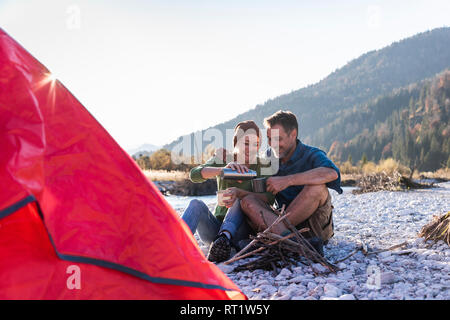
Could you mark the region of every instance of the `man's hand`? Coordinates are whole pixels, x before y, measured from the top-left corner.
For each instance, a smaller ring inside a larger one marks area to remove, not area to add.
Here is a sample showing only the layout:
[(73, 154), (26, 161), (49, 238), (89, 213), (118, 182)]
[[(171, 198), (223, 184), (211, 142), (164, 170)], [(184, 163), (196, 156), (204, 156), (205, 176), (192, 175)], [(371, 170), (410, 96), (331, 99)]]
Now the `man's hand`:
[(267, 191), (273, 193), (271, 194), (276, 194), (290, 186), (288, 177), (282, 176), (279, 176), (275, 177), (271, 177), (267, 179), (266, 185), (266, 189)]

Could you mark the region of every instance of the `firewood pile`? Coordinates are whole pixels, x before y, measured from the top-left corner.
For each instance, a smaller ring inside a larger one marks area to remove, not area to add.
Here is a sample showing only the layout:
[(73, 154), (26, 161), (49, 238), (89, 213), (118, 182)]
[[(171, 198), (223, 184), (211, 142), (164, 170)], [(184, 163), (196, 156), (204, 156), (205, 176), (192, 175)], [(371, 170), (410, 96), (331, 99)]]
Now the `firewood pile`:
[(437, 241), (442, 240), (450, 246), (450, 211), (440, 216), (434, 216), (431, 222), (425, 225), (421, 230), (419, 234), (420, 237), (424, 237), (426, 241), (431, 240)]
[(356, 185), (357, 189), (352, 191), (353, 194), (358, 194), (370, 192), (385, 191), (396, 191), (410, 189), (423, 189), (430, 188), (434, 187), (434, 183), (420, 183), (416, 182), (409, 178), (402, 176), (398, 171), (394, 171), (391, 175), (383, 171), (381, 172), (365, 175), (360, 178)]
[[(292, 265), (296, 265), (298, 261), (304, 264), (311, 266), (315, 274), (319, 273), (313, 266), (314, 262), (322, 265), (332, 272), (336, 272), (338, 268), (329, 262), (317, 252), (313, 246), (306, 240), (302, 233), (309, 231), (308, 227), (298, 231), (289, 221), (288, 218), (290, 214), (285, 212), (285, 206), (280, 210), (273, 210), (278, 214), (278, 218), (266, 229), (262, 232), (258, 233), (246, 247), (239, 252), (232, 258), (223, 264), (229, 264), (245, 258), (255, 258), (250, 261), (235, 267), (233, 271), (255, 270), (257, 269), (272, 270), (276, 272), (277, 268), (283, 268)], [(291, 233), (283, 237), (272, 232), (273, 227), (280, 223), (284, 223)]]
[(395, 171), (392, 175), (383, 172), (365, 175), (358, 181), (357, 186), (358, 189), (352, 191), (352, 193), (357, 194), (369, 192), (375, 192), (384, 190), (389, 191), (397, 191), (401, 189), (401, 185), (400, 180), (402, 176), (399, 172)]

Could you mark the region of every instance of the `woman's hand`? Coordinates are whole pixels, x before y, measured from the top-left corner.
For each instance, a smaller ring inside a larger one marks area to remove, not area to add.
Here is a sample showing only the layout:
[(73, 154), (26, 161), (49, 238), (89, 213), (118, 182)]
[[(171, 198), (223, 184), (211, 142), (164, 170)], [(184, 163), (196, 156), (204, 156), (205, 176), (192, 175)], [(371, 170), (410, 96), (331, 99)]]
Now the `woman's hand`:
[(224, 199), (223, 201), (225, 205), (225, 207), (230, 208), (239, 197), (239, 195), (240, 189), (235, 187), (231, 187), (226, 189), (226, 193), (222, 196), (227, 197), (229, 197), (229, 199)]
[(244, 165), (240, 164), (236, 162), (230, 162), (224, 167), (227, 168), (231, 168), (231, 169), (240, 173), (245, 173), (249, 171), (248, 167)]

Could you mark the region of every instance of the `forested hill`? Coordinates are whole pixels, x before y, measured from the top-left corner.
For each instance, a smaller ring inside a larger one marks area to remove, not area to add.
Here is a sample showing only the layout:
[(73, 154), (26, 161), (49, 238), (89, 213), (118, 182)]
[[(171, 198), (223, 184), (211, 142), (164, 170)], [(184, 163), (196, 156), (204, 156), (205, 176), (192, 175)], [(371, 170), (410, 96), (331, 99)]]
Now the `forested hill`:
[[(348, 129), (349, 124), (338, 119), (356, 110), (365, 108), (374, 98), (391, 95), (394, 89), (405, 87), (431, 77), (450, 67), (450, 28), (446, 27), (425, 32), (392, 44), (379, 50), (369, 52), (353, 60), (318, 83), (269, 100), (264, 103), (228, 121), (213, 127), (225, 132), (225, 129), (233, 129), (236, 123), (243, 120), (252, 119), (262, 126), (265, 117), (280, 109), (293, 111), (299, 118), (299, 135), (303, 142), (317, 146), (327, 151), (335, 141), (345, 143), (354, 138), (364, 130), (364, 124), (359, 124), (359, 131)], [(170, 150), (181, 141), (181, 138), (163, 147)]]
[[(402, 89), (396, 90), (389, 95), (373, 100), (363, 106), (344, 112), (341, 116), (318, 133), (322, 139), (334, 140), (329, 152), (330, 156), (337, 160), (344, 161), (348, 159), (362, 159), (364, 154), (368, 160), (376, 161), (390, 157), (395, 158), (405, 165), (421, 171), (428, 171), (450, 166), (450, 68), (430, 80), (425, 80)], [(344, 136), (353, 136), (353, 138), (346, 140)]]

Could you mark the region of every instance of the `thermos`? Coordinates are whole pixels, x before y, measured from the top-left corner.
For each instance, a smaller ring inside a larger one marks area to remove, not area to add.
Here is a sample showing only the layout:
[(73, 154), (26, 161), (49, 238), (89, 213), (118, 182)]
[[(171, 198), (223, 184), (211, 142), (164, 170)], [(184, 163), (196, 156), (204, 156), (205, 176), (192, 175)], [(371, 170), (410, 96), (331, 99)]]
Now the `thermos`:
[(257, 176), (257, 172), (253, 170), (249, 170), (248, 172), (239, 173), (238, 171), (233, 170), (230, 168), (224, 168), (221, 173), (221, 177), (224, 179), (233, 180), (251, 180), (253, 192), (261, 193), (262, 192), (266, 192), (266, 184), (267, 178), (256, 178)]
[(239, 173), (238, 171), (233, 170), (230, 168), (224, 168), (221, 173), (221, 177), (225, 179), (234, 180), (250, 180), (256, 178), (257, 174), (257, 172), (253, 170), (249, 170), (248, 172)]

